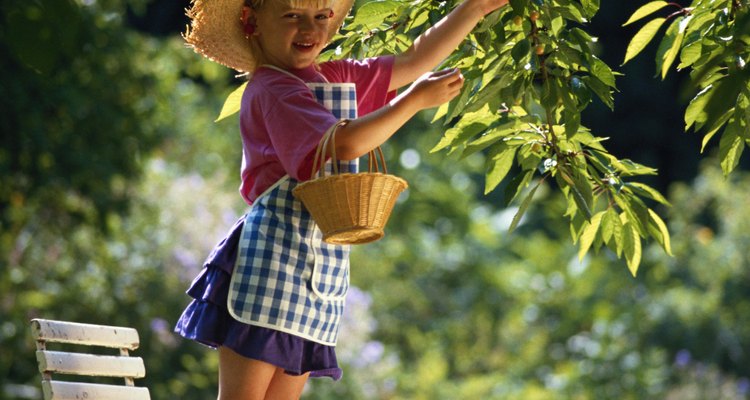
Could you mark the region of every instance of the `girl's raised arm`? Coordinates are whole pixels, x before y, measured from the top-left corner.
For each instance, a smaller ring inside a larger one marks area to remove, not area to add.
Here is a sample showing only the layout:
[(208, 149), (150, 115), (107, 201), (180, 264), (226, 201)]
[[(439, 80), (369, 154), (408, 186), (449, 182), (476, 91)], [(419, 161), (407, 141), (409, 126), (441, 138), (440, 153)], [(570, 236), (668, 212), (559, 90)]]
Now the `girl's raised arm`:
[(395, 57), (389, 90), (394, 90), (412, 83), (424, 73), (433, 69), (448, 56), (449, 56), (471, 31), (480, 19), (489, 13), (507, 4), (508, 0), (466, 0), (440, 21), (417, 38), (409, 49)]

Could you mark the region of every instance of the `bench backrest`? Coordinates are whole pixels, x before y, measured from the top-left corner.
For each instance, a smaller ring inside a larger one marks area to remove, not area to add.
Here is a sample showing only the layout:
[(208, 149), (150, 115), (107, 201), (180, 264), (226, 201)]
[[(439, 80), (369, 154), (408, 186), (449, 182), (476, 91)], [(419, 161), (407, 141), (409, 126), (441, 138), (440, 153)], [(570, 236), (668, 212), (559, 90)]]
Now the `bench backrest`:
[[(134, 328), (88, 324), (40, 319), (31, 320), (32, 333), (37, 345), (36, 355), (40, 372), (42, 376), (42, 387), (45, 400), (81, 399), (150, 400), (148, 388), (134, 387), (134, 379), (145, 377), (145, 368), (142, 358), (129, 356), (129, 351), (137, 349), (139, 345), (139, 336)], [(119, 355), (101, 355), (78, 352), (51, 351), (47, 349), (47, 343), (58, 343), (119, 349)], [(121, 385), (53, 380), (53, 374), (79, 375), (79, 376), (124, 378), (125, 386)]]

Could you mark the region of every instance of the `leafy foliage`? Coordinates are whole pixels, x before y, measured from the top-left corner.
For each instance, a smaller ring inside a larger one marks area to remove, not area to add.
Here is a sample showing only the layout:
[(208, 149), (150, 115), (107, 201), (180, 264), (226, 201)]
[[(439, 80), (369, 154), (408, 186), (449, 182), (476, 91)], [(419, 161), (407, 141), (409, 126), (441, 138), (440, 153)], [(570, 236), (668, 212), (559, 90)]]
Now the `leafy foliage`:
[(750, 6), (746, 1), (734, 0), (711, 1), (694, 0), (688, 8), (661, 0), (648, 3), (636, 10), (625, 25), (667, 8), (670, 13), (665, 17), (657, 17), (648, 22), (631, 40), (624, 62), (628, 62), (652, 41), (661, 26), (669, 22), (656, 54), (657, 73), (664, 79), (675, 63), (677, 70), (690, 69), (691, 86), (695, 89), (693, 97), (685, 111), (685, 130), (704, 130), (703, 148), (717, 133), (721, 132), (719, 141), (720, 161), (725, 175), (730, 174), (737, 166), (746, 145), (750, 145), (750, 131), (748, 123), (750, 119), (750, 70), (746, 66), (750, 52)]
[[(591, 249), (607, 247), (625, 259), (632, 274), (636, 275), (642, 255), (642, 239), (654, 239), (671, 254), (669, 234), (663, 221), (647, 203), (669, 204), (656, 189), (632, 180), (640, 176), (655, 174), (655, 170), (629, 160), (621, 160), (609, 153), (603, 145), (606, 138), (597, 136), (581, 123), (581, 113), (595, 98), (612, 108), (617, 73), (595, 55), (592, 46), (597, 40), (582, 28), (599, 10), (599, 1), (540, 0), (532, 1), (518, 0), (486, 17), (462, 46), (443, 65), (461, 68), (466, 79), (463, 91), (456, 99), (438, 109), (434, 120), (442, 119), (448, 128), (432, 151), (446, 150), (462, 159), (480, 151), (487, 155), (485, 194), (492, 192), (504, 181), (504, 204), (508, 205), (519, 199), (520, 205), (510, 229), (514, 229), (529, 207), (539, 185), (552, 180), (569, 201), (564, 215), (568, 218), (572, 239), (579, 244), (581, 258)], [(453, 2), (413, 2), (390, 0), (365, 3), (358, 11), (336, 49), (328, 53), (329, 57), (359, 57), (401, 52), (409, 47), (411, 40), (452, 9)]]
[[(166, 126), (158, 124), (138, 124), (142, 120), (155, 120), (163, 110), (155, 99), (163, 94), (165, 82), (156, 81), (154, 65), (138, 58), (137, 46), (147, 48), (154, 43), (134, 41), (132, 36), (118, 34), (117, 20), (77, 5), (69, 0), (4, 2), (0, 9), (4, 22), (0, 47), (0, 74), (5, 77), (0, 105), (4, 111), (0, 127), (0, 225), (4, 234), (17, 235), (35, 212), (47, 219), (71, 224), (96, 223), (103, 227), (107, 214), (123, 212), (127, 207), (128, 190), (141, 171), (141, 161), (165, 138)], [(131, 62), (120, 62), (125, 57)]]

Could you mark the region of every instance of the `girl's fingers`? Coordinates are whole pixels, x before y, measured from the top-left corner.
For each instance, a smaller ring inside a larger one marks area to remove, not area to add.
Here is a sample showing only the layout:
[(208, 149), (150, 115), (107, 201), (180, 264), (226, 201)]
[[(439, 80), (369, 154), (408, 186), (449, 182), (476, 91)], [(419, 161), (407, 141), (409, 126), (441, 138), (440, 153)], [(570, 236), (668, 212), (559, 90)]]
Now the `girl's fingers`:
[(462, 86), (464, 81), (464, 77), (463, 76), (460, 72), (456, 74), (456, 76), (451, 79), (449, 79), (449, 85), (451, 86), (455, 85)]

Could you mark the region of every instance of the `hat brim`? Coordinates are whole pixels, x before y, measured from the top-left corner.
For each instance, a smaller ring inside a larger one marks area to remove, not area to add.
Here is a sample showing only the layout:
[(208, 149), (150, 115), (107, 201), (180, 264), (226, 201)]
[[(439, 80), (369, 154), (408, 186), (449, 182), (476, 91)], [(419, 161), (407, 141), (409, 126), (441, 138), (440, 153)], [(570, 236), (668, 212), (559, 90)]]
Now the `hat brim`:
[[(257, 62), (254, 57), (240, 21), (244, 0), (193, 0), (192, 5), (187, 14), (191, 20), (191, 24), (184, 36), (187, 43), (195, 51), (213, 61), (244, 73), (254, 71), (257, 66)], [(346, 16), (352, 8), (353, 0), (334, 0), (333, 10), (334, 14), (329, 27), (329, 41), (338, 32)]]

